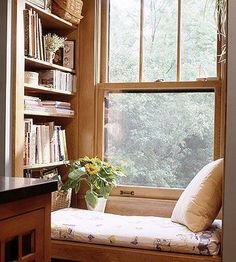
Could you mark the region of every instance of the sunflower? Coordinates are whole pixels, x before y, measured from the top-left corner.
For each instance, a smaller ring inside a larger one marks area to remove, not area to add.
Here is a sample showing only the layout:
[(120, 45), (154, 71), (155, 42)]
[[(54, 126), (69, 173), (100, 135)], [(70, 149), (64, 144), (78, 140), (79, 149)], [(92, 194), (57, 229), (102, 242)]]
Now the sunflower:
[(89, 163), (88, 162), (85, 166), (85, 168), (86, 172), (90, 175), (96, 175), (100, 170), (101, 169), (97, 166), (93, 164)]

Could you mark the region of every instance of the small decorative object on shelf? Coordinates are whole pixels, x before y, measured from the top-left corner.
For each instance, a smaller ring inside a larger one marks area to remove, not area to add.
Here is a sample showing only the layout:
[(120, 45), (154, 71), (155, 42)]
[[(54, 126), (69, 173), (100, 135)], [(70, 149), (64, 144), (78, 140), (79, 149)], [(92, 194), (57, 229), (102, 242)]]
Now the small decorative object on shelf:
[(27, 2), (35, 5), (49, 12), (51, 12), (52, 5), (51, 0), (27, 0)]
[(32, 86), (38, 86), (39, 82), (39, 73), (35, 72), (27, 71), (25, 71), (24, 76), (24, 83), (28, 84)]
[(68, 177), (68, 178), (62, 187), (62, 190), (75, 189), (76, 194), (79, 191), (81, 182), (85, 182), (89, 187), (86, 193), (85, 198), (88, 209), (97, 211), (104, 212), (106, 203), (106, 200), (111, 192), (112, 188), (116, 186), (116, 179), (119, 177), (125, 176), (120, 167), (113, 166), (107, 162), (105, 162), (96, 157), (94, 158), (90, 158), (86, 156), (86, 157), (77, 160), (72, 163)]
[(53, 14), (54, 14), (74, 24), (79, 24), (81, 19), (84, 17), (81, 15), (83, 3), (83, 1), (79, 0), (53, 0), (52, 5), (52, 10)]
[(46, 55), (46, 61), (50, 63), (53, 63), (53, 59), (55, 58), (55, 52), (60, 49), (58, 48), (64, 47), (64, 43), (66, 39), (63, 37), (59, 37), (58, 35), (49, 33), (45, 36)]
[(63, 51), (63, 66), (69, 68), (74, 69), (74, 46), (75, 42), (73, 41), (65, 41)]

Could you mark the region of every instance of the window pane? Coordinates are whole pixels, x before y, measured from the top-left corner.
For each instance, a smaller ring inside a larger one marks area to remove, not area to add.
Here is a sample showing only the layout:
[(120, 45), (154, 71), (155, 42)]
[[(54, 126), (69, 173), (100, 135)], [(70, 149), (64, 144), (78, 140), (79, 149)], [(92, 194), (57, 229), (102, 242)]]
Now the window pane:
[(140, 23), (140, 1), (134, 0), (110, 0), (110, 22), (109, 45), (109, 82), (137, 82), (139, 79), (139, 55)]
[(215, 12), (214, 1), (204, 0), (182, 0), (182, 15), (181, 38), (181, 80), (194, 80), (199, 77), (214, 77), (217, 75), (216, 70), (217, 48), (217, 34), (215, 16)]
[(164, 79), (165, 81), (176, 80), (177, 40), (177, 7), (178, 1), (174, 0), (144, 0), (144, 45), (143, 68), (143, 81), (154, 81), (158, 79)]
[(214, 92), (179, 93), (108, 93), (106, 101), (104, 136), (104, 157), (112, 163), (116, 165), (122, 165), (127, 172), (127, 177), (120, 179), (120, 184), (160, 187), (184, 188), (204, 165), (213, 160), (214, 120)]

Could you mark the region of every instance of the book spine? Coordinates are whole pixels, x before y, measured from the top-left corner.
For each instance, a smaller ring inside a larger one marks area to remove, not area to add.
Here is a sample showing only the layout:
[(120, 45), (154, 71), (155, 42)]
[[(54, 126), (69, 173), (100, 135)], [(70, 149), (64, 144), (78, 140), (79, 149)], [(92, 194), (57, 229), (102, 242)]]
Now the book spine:
[(46, 140), (45, 151), (45, 155), (46, 163), (50, 163), (50, 139), (49, 130), (49, 126), (45, 126), (45, 140), (46, 138), (45, 142)]
[(63, 142), (64, 147), (65, 159), (63, 160), (68, 160), (68, 153), (67, 148), (66, 135), (65, 130), (62, 130)]
[(25, 55), (28, 56), (29, 54), (29, 10), (25, 9), (27, 10), (24, 10), (24, 34), (25, 50)]

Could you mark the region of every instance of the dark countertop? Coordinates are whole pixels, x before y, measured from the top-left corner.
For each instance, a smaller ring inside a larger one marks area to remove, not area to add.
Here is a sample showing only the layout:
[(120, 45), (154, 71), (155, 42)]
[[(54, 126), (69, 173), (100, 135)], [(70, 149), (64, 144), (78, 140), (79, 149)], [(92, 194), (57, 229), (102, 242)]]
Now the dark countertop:
[(0, 203), (5, 203), (25, 198), (28, 198), (42, 194), (49, 193), (57, 190), (57, 181), (53, 180), (47, 181), (40, 179), (29, 178), (13, 177), (0, 177)]

